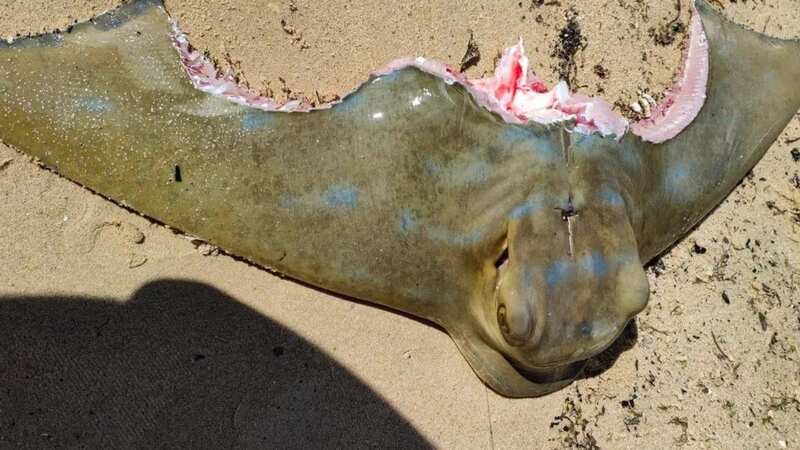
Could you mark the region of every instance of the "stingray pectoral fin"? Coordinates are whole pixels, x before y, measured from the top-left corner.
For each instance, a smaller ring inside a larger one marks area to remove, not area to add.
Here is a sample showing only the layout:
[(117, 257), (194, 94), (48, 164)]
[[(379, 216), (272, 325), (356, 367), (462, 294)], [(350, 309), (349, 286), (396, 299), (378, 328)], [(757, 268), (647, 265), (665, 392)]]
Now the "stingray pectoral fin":
[(570, 384), (581, 368), (582, 364), (553, 370), (542, 374), (524, 374), (518, 370), (499, 352), (487, 344), (478, 334), (471, 331), (463, 331), (459, 329), (448, 328), (447, 330), (462, 354), (478, 377), (496, 392), (504, 396), (514, 398), (522, 398), (543, 396), (563, 388)]
[[(181, 109), (198, 109), (201, 105), (221, 107), (224, 101), (203, 94), (193, 88), (181, 66), (171, 42), (169, 20), (159, 1), (139, 0), (73, 27), (69, 31), (18, 39), (10, 43), (0, 42), (0, 139), (39, 159), (65, 176), (119, 201), (127, 201), (130, 194), (140, 191), (150, 172), (144, 169), (142, 153), (148, 153), (166, 169), (180, 144), (176, 140), (182, 135), (184, 149), (207, 137), (196, 132), (200, 129), (198, 115), (182, 114)], [(115, 172), (118, 167), (127, 169), (127, 177)]]
[(708, 41), (708, 81), (705, 103), (694, 121), (676, 137), (662, 144), (650, 144), (628, 134), (625, 139), (627, 145), (637, 147), (644, 162), (636, 175), (642, 179), (642, 202), (645, 219), (642, 230), (638, 233), (643, 260), (653, 257), (672, 244), (714, 208), (756, 164), (782, 131), (800, 107), (800, 41), (775, 39), (749, 30), (726, 19), (703, 0), (696, 3)]
[(275, 235), (267, 225), (279, 200), (270, 195), (281, 176), (274, 164), (265, 162), (272, 149), (282, 146), (304, 150), (302, 138), (292, 128), (296, 122), (283, 115), (247, 107), (194, 89), (173, 44), (169, 19), (159, 0), (137, 0), (64, 32), (20, 39), (0, 46), (0, 140), (19, 149), (65, 177), (148, 216), (265, 265), (278, 266), (292, 239), (284, 235), (273, 238), (287, 246), (270, 245), (265, 238)]
[[(292, 275), (320, 284), (318, 273), (322, 272), (313, 258), (300, 258), (297, 254), (318, 254), (324, 243), (306, 238), (303, 226), (279, 227), (284, 222), (306, 220), (303, 225), (323, 223), (319, 217), (331, 210), (347, 213), (358, 198), (357, 180), (331, 176), (335, 162), (321, 170), (311, 171), (309, 161), (318, 152), (320, 136), (339, 142), (343, 127), (328, 119), (329, 110), (297, 115), (265, 111), (242, 105), (195, 89), (175, 49), (170, 21), (159, 0), (136, 0), (85, 23), (77, 24), (68, 32), (37, 36), (0, 44), (0, 140), (39, 160), (42, 164), (89, 189), (181, 231), (189, 233), (260, 264), (287, 273), (289, 261), (296, 261)], [(296, 174), (310, 173), (322, 181), (332, 178), (312, 200), (301, 197), (304, 179)], [(299, 157), (283, 165), (282, 148)], [(341, 266), (328, 260), (331, 272)], [(326, 217), (345, 216), (331, 213)]]

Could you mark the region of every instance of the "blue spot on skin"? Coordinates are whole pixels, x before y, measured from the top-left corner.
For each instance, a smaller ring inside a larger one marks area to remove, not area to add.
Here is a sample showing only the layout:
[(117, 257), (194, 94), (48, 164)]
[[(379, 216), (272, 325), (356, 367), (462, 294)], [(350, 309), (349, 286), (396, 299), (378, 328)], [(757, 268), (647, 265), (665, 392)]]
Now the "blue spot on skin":
[(110, 102), (106, 99), (99, 97), (87, 97), (79, 100), (79, 106), (83, 109), (88, 112), (97, 114), (106, 112), (110, 110), (112, 106)]
[(670, 168), (668, 174), (668, 182), (675, 184), (679, 184), (684, 182), (688, 180), (688, 170), (687, 166), (683, 163), (677, 163)]
[(324, 204), (331, 207), (344, 208), (353, 208), (358, 204), (359, 192), (353, 185), (342, 184), (344, 185), (336, 185), (332, 186), (322, 193), (322, 200)]
[(484, 231), (480, 230), (468, 231), (464, 232), (451, 230), (446, 227), (438, 226), (431, 226), (424, 221), (417, 218), (415, 211), (408, 209), (402, 209), (398, 223), (399, 230), (403, 233), (408, 233), (418, 229), (422, 230), (428, 239), (444, 243), (448, 245), (463, 247), (464, 246), (470, 246), (479, 243), (483, 237)]
[(250, 111), (243, 115), (240, 120), (240, 126), (242, 131), (249, 132), (255, 131), (269, 126), (272, 121), (272, 117), (268, 113), (260, 111)]
[(509, 214), (509, 218), (513, 220), (519, 220), (539, 210), (543, 207), (543, 201), (538, 198), (534, 199), (529, 199), (525, 202), (515, 207)]
[(464, 181), (467, 183), (476, 183), (485, 182), (489, 178), (490, 166), (485, 162), (475, 162), (467, 166), (464, 175)]
[(546, 282), (548, 286), (552, 287), (566, 280), (571, 270), (571, 264), (567, 261), (555, 261), (548, 269), (546, 275)]
[(601, 188), (600, 196), (604, 201), (613, 206), (624, 206), (624, 200), (620, 193), (606, 185)]
[(600, 252), (594, 251), (581, 260), (581, 269), (592, 274), (599, 279), (607, 276), (609, 272), (609, 266), (607, 261)]
[(692, 190), (690, 171), (689, 166), (683, 162), (677, 162), (668, 168), (665, 178), (666, 186), (666, 190), (679, 200), (687, 200)]
[(425, 169), (432, 175), (437, 175), (442, 174), (443, 170), (442, 166), (438, 163), (427, 157), (424, 163)]
[(410, 231), (416, 228), (416, 224), (417, 220), (413, 212), (409, 210), (404, 210), (401, 215), (400, 222), (399, 226), (401, 231), (405, 233)]

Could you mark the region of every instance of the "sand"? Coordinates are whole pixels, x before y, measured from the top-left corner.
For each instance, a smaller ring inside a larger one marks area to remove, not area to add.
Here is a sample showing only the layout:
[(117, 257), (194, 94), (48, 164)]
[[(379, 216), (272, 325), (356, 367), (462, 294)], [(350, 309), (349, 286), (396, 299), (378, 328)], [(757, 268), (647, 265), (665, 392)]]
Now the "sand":
[[(125, 210), (38, 166), (12, 149), (0, 146), (0, 446), (33, 448), (71, 446), (143, 447), (181, 442), (210, 447), (331, 446), (384, 446), (462, 448), (665, 448), (790, 448), (800, 446), (800, 310), (800, 162), (790, 152), (800, 146), (800, 119), (796, 118), (754, 171), (706, 221), (648, 269), (653, 293), (649, 305), (614, 349), (592, 364), (588, 376), (562, 391), (540, 399), (512, 400), (497, 396), (477, 379), (444, 332), (391, 312), (325, 294), (232, 259)], [(496, 54), (522, 36), (537, 72), (551, 83), (564, 73), (581, 92), (602, 94), (626, 115), (642, 91), (658, 95), (670, 84), (679, 61), (682, 34), (662, 33), (687, 20), (688, 3), (628, 1), (421, 1), (380, 4), (342, 0), (308, 1), (187, 0), (166, 5), (195, 43), (223, 64), (231, 64), (251, 87), (277, 95), (326, 99), (352, 90), (371, 70), (401, 56), (423, 55), (459, 66), (471, 34), (482, 58), (466, 71), (473, 77), (491, 71)], [(113, 0), (13, 0), (0, 3), (0, 37), (65, 27), (119, 4)], [(724, 2), (724, 11), (735, 20), (775, 36), (800, 37), (800, 6), (796, 0)], [(558, 56), (557, 37), (572, 16), (582, 31), (571, 66)]]

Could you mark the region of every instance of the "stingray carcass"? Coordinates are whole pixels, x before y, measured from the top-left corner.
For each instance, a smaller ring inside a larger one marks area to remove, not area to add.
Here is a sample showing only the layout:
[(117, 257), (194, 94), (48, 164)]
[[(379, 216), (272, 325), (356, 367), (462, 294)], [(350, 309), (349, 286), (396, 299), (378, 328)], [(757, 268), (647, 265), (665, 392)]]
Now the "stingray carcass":
[(447, 330), (481, 380), (506, 396), (538, 396), (569, 384), (587, 359), (606, 348), (648, 301), (649, 287), (642, 265), (678, 240), (728, 194), (773, 143), (800, 106), (800, 42), (772, 39), (728, 22), (701, 1), (697, 4), (682, 77), (650, 119), (632, 124), (615, 114), (606, 102), (571, 94), (563, 83), (550, 90), (529, 72), (520, 44), (507, 51), (494, 77), (471, 81), (444, 66), (420, 58), (396, 62), (340, 102), (315, 109), (296, 101), (281, 105), (238, 87), (230, 76), (220, 76), (171, 23), (159, 1), (139, 0), (69, 30), (0, 44), (0, 138), (76, 182), (151, 217), (281, 273), (336, 292), (393, 308), (434, 322)]

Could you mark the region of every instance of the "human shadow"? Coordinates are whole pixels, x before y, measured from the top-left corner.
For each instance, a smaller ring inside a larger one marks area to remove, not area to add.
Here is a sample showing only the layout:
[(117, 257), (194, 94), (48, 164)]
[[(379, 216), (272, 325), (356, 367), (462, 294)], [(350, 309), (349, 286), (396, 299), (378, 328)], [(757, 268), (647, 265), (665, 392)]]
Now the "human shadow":
[(0, 297), (0, 447), (27, 448), (79, 447), (84, 448), (295, 448), (430, 447), (429, 443), (385, 401), (346, 369), (300, 336), (212, 287), (189, 281), (161, 280), (144, 285), (127, 302), (76, 297)]

